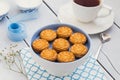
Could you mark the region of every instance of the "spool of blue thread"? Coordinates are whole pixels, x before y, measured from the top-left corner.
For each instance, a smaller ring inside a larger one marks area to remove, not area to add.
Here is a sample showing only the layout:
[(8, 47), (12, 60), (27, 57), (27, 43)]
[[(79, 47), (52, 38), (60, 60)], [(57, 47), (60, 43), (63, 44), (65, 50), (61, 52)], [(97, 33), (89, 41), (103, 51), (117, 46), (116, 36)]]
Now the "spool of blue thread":
[(11, 23), (8, 27), (8, 38), (13, 41), (15, 42), (24, 40), (27, 36), (25, 29), (25, 28), (22, 24), (16, 23)]

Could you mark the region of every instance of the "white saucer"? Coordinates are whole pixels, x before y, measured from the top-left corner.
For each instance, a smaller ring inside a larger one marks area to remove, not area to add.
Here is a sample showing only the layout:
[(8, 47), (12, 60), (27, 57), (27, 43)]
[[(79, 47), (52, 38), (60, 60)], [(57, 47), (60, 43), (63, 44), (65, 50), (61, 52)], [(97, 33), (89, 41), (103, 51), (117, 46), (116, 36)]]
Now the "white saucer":
[[(99, 17), (94, 20), (93, 22), (87, 23), (83, 23), (77, 20), (73, 14), (72, 8), (72, 4), (70, 3), (67, 4), (61, 7), (58, 14), (58, 19), (61, 21), (59, 22), (71, 24), (76, 26), (82, 29), (88, 33), (89, 34), (96, 34), (104, 31), (108, 29), (112, 26), (114, 19), (114, 14), (112, 11), (111, 14), (105, 17), (99, 18)], [(103, 9), (103, 10), (100, 11), (100, 14), (103, 14), (107, 12)]]

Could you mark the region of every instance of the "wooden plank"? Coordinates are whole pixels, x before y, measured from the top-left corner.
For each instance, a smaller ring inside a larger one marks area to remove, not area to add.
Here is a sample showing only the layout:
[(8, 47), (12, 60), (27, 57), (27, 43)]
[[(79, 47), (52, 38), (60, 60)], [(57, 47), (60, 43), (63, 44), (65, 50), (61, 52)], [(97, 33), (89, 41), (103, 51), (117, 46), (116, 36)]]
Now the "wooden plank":
[[(117, 37), (120, 36), (120, 32), (119, 28), (114, 25), (108, 30), (104, 32), (107, 33), (111, 35), (112, 37), (111, 41), (105, 44), (103, 48), (103, 52), (107, 53), (107, 56), (111, 58), (109, 59), (111, 59), (113, 64), (117, 69), (120, 73), (120, 67), (117, 61), (120, 60), (119, 58), (120, 54), (119, 55), (120, 51), (119, 48), (117, 44), (119, 43), (120, 38)], [(58, 12), (60, 7), (65, 4), (69, 2), (71, 0), (45, 0), (46, 3), (54, 10), (57, 15)], [(119, 9), (119, 5), (118, 5), (120, 1), (118, 0), (114, 1), (114, 5), (113, 2), (113, 0), (105, 0), (105, 4), (107, 4), (113, 7), (113, 11), (115, 12), (115, 19), (116, 23), (120, 21), (118, 18), (119, 18), (119, 15), (118, 14), (120, 10), (117, 9)], [(98, 37), (98, 35), (93, 35), (91, 36), (93, 43), (94, 47), (93, 48), (93, 52), (94, 54), (97, 50), (100, 43), (100, 41)], [(107, 60), (101, 63), (104, 63), (104, 65), (116, 78), (117, 79), (118, 79), (118, 75), (116, 73), (113, 69), (110, 68), (112, 68), (108, 61)], [(103, 57), (106, 59), (104, 55), (100, 56)], [(109, 66), (106, 66), (107, 63)], [(101, 57), (100, 59), (102, 59)], [(116, 54), (113, 54), (114, 53)]]
[[(120, 36), (119, 38), (120, 34), (120, 29), (116, 27), (115, 26), (114, 24), (113, 27), (105, 32), (106, 33), (111, 35), (111, 40), (109, 42), (105, 43), (102, 49), (102, 50), (110, 59), (112, 63), (119, 72), (120, 72), (120, 63), (118, 61), (120, 60), (120, 56), (119, 58), (120, 55), (119, 52), (120, 54), (120, 50), (119, 46), (120, 42), (119, 43), (120, 39)], [(111, 73), (115, 73), (113, 75), (117, 78), (115, 79), (120, 79), (120, 77), (113, 69), (109, 64), (107, 66), (105, 62), (105, 61), (101, 59), (103, 64), (104, 64)]]
[[(30, 43), (31, 38), (34, 32), (40, 28), (41, 27), (49, 24), (56, 23), (57, 23), (57, 22), (56, 18), (57, 19), (49, 9), (43, 4), (42, 4), (39, 9), (39, 14), (41, 15), (38, 15), (38, 19), (34, 20), (28, 21), (23, 22), (23, 23), (27, 30), (28, 37), (26, 39), (27, 42)], [(9, 20), (5, 19), (4, 21), (0, 22), (0, 29), (1, 27), (0, 32), (0, 37), (1, 35), (0, 42), (1, 47), (0, 45), (0, 52), (3, 48), (4, 50), (4, 47), (9, 47), (10, 44), (18, 44), (19, 49), (26, 47), (27, 47), (25, 43), (23, 41), (21, 42), (12, 42), (8, 39), (7, 34), (7, 27), (8, 29), (7, 21)], [(6, 65), (5, 65), (1, 63), (0, 64), (0, 79), (4, 79), (9, 80), (7, 79), (12, 80), (16, 80), (18, 79), (23, 80), (27, 80), (24, 76), (8, 70), (8, 69), (5, 68)], [(15, 4), (11, 2), (11, 9), (8, 15), (8, 17), (11, 17), (15, 15), (20, 13), (18, 9)], [(5, 74), (7, 74), (10, 73), (10, 75), (7, 75), (7, 78)]]
[[(111, 6), (115, 14), (115, 21), (120, 27), (120, 14), (119, 16), (120, 11), (119, 6), (120, 8), (119, 2), (120, 4), (120, 0), (114, 0), (116, 1), (112, 0), (104, 0), (104, 3), (109, 6)], [(59, 8), (63, 5), (71, 1), (72, 0), (43, 0), (56, 12), (54, 13), (58, 13)]]
[[(1, 35), (0, 40), (0, 53), (4, 48), (8, 48), (5, 50), (6, 53), (12, 50), (9, 50), (11, 44), (14, 45), (18, 45), (15, 49), (14, 47), (15, 52), (17, 50), (21, 50), (22, 48), (27, 47), (25, 43), (23, 41), (17, 42), (11, 42), (13, 41), (9, 40), (7, 34), (9, 24), (8, 26), (8, 21), (9, 20), (5, 19), (4, 20), (0, 22), (0, 29), (1, 27), (0, 32), (0, 37)], [(10, 71), (7, 67), (7, 65), (3, 62), (1, 60), (1, 55), (0, 58), (0, 76), (1, 74), (0, 79), (3, 80), (1, 79), (10, 80), (15, 80), (19, 79), (23, 80), (27, 80), (26, 77), (25, 77), (22, 75), (18, 73), (16, 73), (12, 71)], [(12, 8), (11, 6), (11, 9), (8, 15), (13, 15), (17, 13), (16, 10), (14, 10), (15, 7)], [(13, 69), (18, 69), (16, 67)], [(6, 78), (6, 74), (8, 74), (7, 76)], [(14, 6), (16, 5), (11, 5)]]

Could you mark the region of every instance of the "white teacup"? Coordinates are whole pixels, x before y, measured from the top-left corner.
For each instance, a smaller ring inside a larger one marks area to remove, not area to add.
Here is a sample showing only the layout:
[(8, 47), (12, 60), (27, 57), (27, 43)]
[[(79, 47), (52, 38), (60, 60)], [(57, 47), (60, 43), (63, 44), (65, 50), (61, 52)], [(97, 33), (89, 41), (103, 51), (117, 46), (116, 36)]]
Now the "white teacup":
[[(111, 10), (112, 10), (110, 7), (103, 4), (103, 0), (100, 0), (100, 1), (99, 5), (91, 7), (83, 6), (78, 4), (73, 1), (75, 0), (72, 0), (72, 6), (73, 12), (76, 18), (77, 19), (82, 22), (90, 22), (97, 18), (98, 17), (105, 17), (111, 14)], [(102, 8), (106, 8), (104, 9), (106, 10), (110, 13), (106, 14), (103, 14), (100, 16), (97, 14), (101, 12), (100, 11)]]
[(23, 12), (31, 12), (37, 10), (40, 5), (41, 5), (42, 1), (43, 0), (16, 0), (16, 3), (19, 9)]
[(3, 1), (0, 1), (0, 21), (6, 16), (9, 11), (10, 8), (7, 2)]

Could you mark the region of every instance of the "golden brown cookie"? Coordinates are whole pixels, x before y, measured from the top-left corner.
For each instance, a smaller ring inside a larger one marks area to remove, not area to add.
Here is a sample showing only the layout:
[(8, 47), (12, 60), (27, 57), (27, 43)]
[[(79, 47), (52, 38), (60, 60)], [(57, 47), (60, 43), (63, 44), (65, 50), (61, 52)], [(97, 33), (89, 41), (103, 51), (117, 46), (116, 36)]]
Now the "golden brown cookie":
[(48, 41), (47, 41), (43, 39), (37, 39), (33, 41), (32, 46), (35, 51), (38, 52), (43, 51), (41, 50), (45, 49), (49, 47), (49, 45)]
[(47, 30), (43, 30), (40, 34), (40, 38), (44, 39), (48, 41), (50, 41), (54, 40), (57, 36), (57, 35), (55, 31), (51, 29), (45, 29)]
[(87, 40), (85, 35), (79, 32), (75, 32), (77, 33), (73, 33), (70, 37), (70, 39), (69, 39), (72, 44), (79, 44), (80, 43), (85, 44), (86, 40)]
[(70, 46), (69, 42), (65, 39), (61, 38), (56, 39), (53, 43), (53, 48), (58, 51), (63, 51), (68, 50), (68, 49)]
[(58, 37), (63, 38), (68, 38), (72, 33), (73, 32), (71, 28), (67, 26), (61, 26), (57, 29), (57, 33)]
[(57, 58), (57, 52), (53, 49), (45, 49), (41, 52), (40, 56), (45, 59), (51, 61), (55, 61)]
[(57, 60), (60, 62), (70, 62), (75, 60), (75, 57), (73, 53), (68, 51), (63, 51), (59, 53), (58, 56)]
[(79, 58), (83, 56), (87, 53), (88, 49), (85, 45), (81, 44), (73, 44), (75, 45), (71, 46), (70, 51), (78, 58)]

